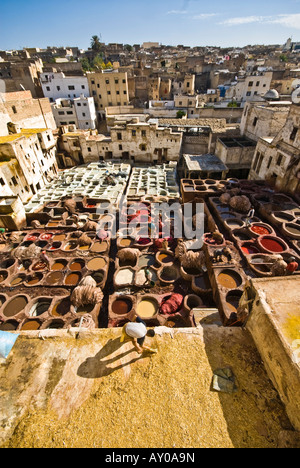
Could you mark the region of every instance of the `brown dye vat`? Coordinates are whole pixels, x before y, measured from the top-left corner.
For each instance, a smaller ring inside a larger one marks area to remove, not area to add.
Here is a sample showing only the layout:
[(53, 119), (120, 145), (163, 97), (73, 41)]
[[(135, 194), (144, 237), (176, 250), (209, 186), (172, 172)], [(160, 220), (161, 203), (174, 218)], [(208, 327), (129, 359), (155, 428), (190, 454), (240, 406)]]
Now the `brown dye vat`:
[(29, 320), (25, 322), (21, 328), (22, 331), (31, 331), (38, 330), (40, 328), (41, 324), (41, 322), (36, 320)]
[(96, 257), (88, 262), (87, 267), (90, 270), (99, 270), (105, 268), (106, 264), (106, 263), (105, 259), (100, 257)]
[(112, 311), (117, 315), (125, 315), (131, 311), (132, 309), (132, 302), (128, 299), (122, 298), (124, 299), (117, 299), (112, 305)]
[(154, 299), (149, 298), (145, 298), (138, 304), (137, 309), (137, 314), (142, 318), (150, 318), (154, 316), (157, 312), (159, 307), (157, 303)]
[(85, 266), (85, 263), (83, 261), (79, 260), (76, 260), (70, 264), (69, 269), (72, 271), (78, 271), (82, 270)]
[(28, 277), (25, 283), (30, 286), (33, 286), (37, 284), (42, 280), (43, 276), (42, 274), (37, 274)]
[(25, 277), (26, 276), (19, 276), (15, 277), (11, 282), (10, 285), (12, 286), (16, 286), (20, 284), (24, 281)]
[(0, 296), (0, 308), (6, 301), (6, 300), (5, 296)]
[(300, 226), (295, 223), (289, 223), (291, 224), (286, 224), (285, 227), (286, 231), (292, 235), (299, 236), (300, 236)]
[(65, 240), (66, 236), (63, 234), (56, 234), (55, 236), (54, 234), (53, 241), (56, 242), (63, 242)]
[(196, 268), (183, 268), (185, 272), (189, 275), (196, 276), (198, 276), (202, 274), (201, 270), (200, 270)]
[(107, 249), (107, 243), (105, 242), (101, 243), (99, 242), (95, 242), (92, 247), (91, 250), (91, 252), (98, 253), (102, 253), (106, 251)]
[(53, 242), (53, 244), (47, 249), (50, 251), (52, 251), (57, 250), (61, 248), (62, 244), (61, 242)]
[(129, 247), (132, 243), (132, 241), (133, 240), (124, 238), (119, 241), (121, 242), (119, 242), (121, 247)]
[(217, 280), (219, 284), (227, 289), (234, 289), (238, 287), (242, 284), (242, 280), (239, 274), (234, 271), (228, 270), (226, 270), (219, 274)]
[(49, 227), (58, 227), (59, 226), (59, 222), (50, 222), (46, 225)]
[(65, 315), (70, 311), (71, 303), (69, 298), (66, 298), (56, 303), (53, 308), (51, 314), (56, 317), (64, 316)]
[(45, 280), (48, 285), (55, 285), (59, 283), (63, 280), (63, 275), (61, 272), (57, 271), (56, 271), (52, 273), (51, 273), (47, 276)]
[(0, 326), (0, 330), (3, 331), (15, 331), (18, 327), (19, 323), (15, 321), (9, 321), (2, 323)]
[(5, 271), (0, 271), (0, 283), (1, 283), (7, 279), (8, 275), (9, 274)]
[(52, 271), (60, 271), (65, 269), (67, 265), (67, 262), (63, 260), (59, 260), (57, 261), (52, 265), (51, 270)]
[(81, 275), (77, 273), (72, 273), (67, 276), (65, 280), (65, 284), (69, 286), (73, 286), (77, 285), (81, 277)]
[(16, 315), (20, 312), (24, 310), (28, 303), (27, 297), (23, 296), (18, 296), (16, 297), (15, 297), (8, 303), (4, 309), (3, 314), (6, 317), (12, 317)]

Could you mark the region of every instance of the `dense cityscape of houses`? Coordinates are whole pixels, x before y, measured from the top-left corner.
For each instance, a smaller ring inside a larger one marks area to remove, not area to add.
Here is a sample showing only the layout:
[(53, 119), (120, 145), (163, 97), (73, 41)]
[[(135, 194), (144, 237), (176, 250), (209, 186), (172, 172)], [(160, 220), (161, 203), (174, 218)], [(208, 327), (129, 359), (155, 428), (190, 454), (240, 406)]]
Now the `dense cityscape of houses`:
[[(18, 195), (25, 203), (42, 187), (57, 176), (59, 169), (105, 160), (120, 160), (132, 163), (161, 164), (171, 161), (177, 162), (184, 175), (187, 171), (185, 155), (207, 156), (212, 153), (226, 167), (221, 176), (267, 181), (282, 191), (300, 193), (300, 164), (299, 160), (300, 138), (300, 67), (299, 44), (289, 40), (283, 45), (223, 49), (214, 47), (165, 46), (154, 42), (141, 45), (103, 44), (94, 35), (91, 49), (81, 51), (78, 47), (62, 48), (49, 47), (45, 50), (34, 48), (17, 51), (0, 51), (0, 176), (1, 192), (7, 195)], [(211, 170), (210, 177), (220, 177)], [(200, 175), (189, 174), (193, 179)]]

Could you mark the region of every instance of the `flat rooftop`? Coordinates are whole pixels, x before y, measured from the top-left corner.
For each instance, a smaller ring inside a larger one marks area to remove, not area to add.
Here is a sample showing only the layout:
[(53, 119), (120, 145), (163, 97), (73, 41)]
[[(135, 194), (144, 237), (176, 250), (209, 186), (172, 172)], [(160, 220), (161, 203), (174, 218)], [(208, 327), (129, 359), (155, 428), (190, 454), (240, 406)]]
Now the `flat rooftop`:
[(188, 170), (193, 171), (202, 171), (219, 172), (228, 171), (228, 167), (214, 154), (210, 154), (194, 155), (184, 154), (183, 156)]
[[(138, 355), (129, 342), (121, 347), (119, 341), (121, 330), (111, 329), (90, 331), (82, 330), (77, 340), (76, 335), (78, 329), (64, 330), (49, 330), (41, 337), (35, 332), (21, 333), (4, 365), (0, 365), (0, 380), (6, 384), (0, 386), (1, 424), (0, 447), (89, 448), (191, 448), (275, 448), (281, 431), (292, 429), (278, 395), (267, 376), (263, 364), (249, 333), (245, 329), (219, 327), (208, 314), (196, 329), (173, 329), (165, 334), (157, 334), (150, 344), (159, 350), (156, 355)], [(234, 374), (238, 387), (236, 393), (220, 393), (212, 390), (211, 386), (214, 370), (230, 366)], [(162, 327), (156, 331), (162, 333)]]

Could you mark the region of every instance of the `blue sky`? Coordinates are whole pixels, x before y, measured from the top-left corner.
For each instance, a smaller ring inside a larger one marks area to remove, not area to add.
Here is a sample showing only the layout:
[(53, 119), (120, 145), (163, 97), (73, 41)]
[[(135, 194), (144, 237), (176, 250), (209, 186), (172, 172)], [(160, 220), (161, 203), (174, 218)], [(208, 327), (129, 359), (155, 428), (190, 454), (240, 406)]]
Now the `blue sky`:
[(183, 44), (191, 46), (215, 45), (220, 46), (243, 46), (249, 44), (283, 44), (290, 35), (294, 41), (300, 41), (300, 0), (253, 0), (249, 1), (225, 0), (146, 0), (52, 0), (52, 2), (41, 0), (14, 1), (0, 0), (0, 49), (17, 49), (25, 47), (70, 46), (89, 47), (91, 35), (101, 35), (103, 42), (138, 43), (153, 41), (172, 45)]

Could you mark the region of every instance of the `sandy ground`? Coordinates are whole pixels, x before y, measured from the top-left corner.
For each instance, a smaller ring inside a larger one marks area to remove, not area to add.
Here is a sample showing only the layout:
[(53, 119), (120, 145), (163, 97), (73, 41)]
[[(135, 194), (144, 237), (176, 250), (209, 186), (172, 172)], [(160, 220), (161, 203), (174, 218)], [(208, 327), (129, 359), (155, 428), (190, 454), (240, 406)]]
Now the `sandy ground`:
[[(156, 336), (150, 343), (159, 350), (157, 355), (138, 355), (129, 343), (119, 346), (120, 330), (112, 329), (83, 333), (78, 340), (70, 334), (62, 331), (56, 336), (44, 340), (36, 337), (20, 336), (6, 361), (0, 366), (0, 420), (1, 426), (0, 447), (75, 447), (132, 448), (249, 447), (276, 447), (280, 431), (292, 429), (277, 393), (269, 380), (250, 336), (246, 330), (225, 328), (214, 325), (205, 325), (196, 329), (188, 329), (186, 333), (176, 333), (173, 338), (169, 335)], [(232, 368), (238, 383), (238, 392), (231, 394), (219, 393), (212, 390), (211, 385), (214, 369), (228, 366)]]

